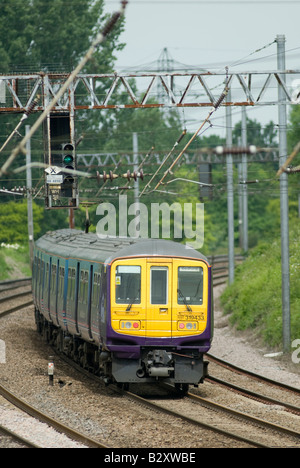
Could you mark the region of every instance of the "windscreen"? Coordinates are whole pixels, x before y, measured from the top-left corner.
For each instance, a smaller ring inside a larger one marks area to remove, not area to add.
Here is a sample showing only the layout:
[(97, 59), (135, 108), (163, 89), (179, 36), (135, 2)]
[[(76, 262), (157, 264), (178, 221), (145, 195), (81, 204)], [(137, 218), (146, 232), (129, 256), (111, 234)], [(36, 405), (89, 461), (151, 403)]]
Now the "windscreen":
[(116, 286), (116, 304), (140, 304), (141, 300), (141, 266), (118, 266), (116, 270), (115, 284)]
[(178, 304), (201, 305), (203, 302), (203, 271), (202, 267), (188, 267), (184, 266), (178, 268)]

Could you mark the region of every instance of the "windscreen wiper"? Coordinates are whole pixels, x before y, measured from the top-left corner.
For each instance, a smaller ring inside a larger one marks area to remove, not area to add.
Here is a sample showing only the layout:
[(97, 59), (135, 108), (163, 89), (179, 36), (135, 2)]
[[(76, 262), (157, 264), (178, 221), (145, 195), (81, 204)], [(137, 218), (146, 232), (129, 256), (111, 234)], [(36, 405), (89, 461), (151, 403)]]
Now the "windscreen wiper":
[(178, 290), (177, 288), (177, 291), (180, 296), (183, 300), (184, 303), (187, 308), (188, 311), (191, 312), (192, 312), (192, 308), (188, 305), (185, 297), (179, 288)]
[(126, 308), (126, 312), (129, 312), (131, 309), (134, 303), (137, 299), (139, 299), (140, 290), (139, 290), (132, 300), (132, 302), (128, 304), (128, 307)]

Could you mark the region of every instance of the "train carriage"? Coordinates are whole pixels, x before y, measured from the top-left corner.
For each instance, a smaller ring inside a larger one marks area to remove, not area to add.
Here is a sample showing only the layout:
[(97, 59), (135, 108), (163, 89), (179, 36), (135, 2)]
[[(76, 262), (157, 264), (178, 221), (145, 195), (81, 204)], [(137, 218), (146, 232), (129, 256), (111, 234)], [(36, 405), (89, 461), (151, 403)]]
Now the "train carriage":
[(114, 382), (125, 384), (163, 380), (174, 384), (181, 389), (191, 384), (198, 385), (206, 376), (206, 367), (202, 355), (209, 350), (213, 334), (212, 273), (208, 260), (197, 251), (181, 244), (163, 240), (116, 238), (101, 240), (96, 235), (74, 230), (62, 230), (47, 234), (36, 242), (33, 271), (33, 291), (37, 326), (45, 338), (82, 365), (102, 376), (107, 383)]

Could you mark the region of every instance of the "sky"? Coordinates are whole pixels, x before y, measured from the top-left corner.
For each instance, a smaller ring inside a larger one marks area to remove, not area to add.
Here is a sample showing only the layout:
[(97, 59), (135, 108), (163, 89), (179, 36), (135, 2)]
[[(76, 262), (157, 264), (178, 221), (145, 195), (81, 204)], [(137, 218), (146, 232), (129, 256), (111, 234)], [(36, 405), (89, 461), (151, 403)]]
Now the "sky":
[[(167, 48), (170, 56), (177, 62), (198, 69), (204, 68), (213, 71), (224, 70), (227, 65), (233, 71), (277, 70), (277, 47), (274, 41), (279, 34), (286, 36), (287, 68), (300, 69), (300, 36), (299, 32), (300, 0), (284, 0), (280, 1), (264, 0), (258, 1), (252, 0), (129, 0), (126, 10), (126, 28), (119, 40), (126, 43), (125, 49), (117, 55), (116, 71), (123, 72), (135, 70), (144, 71), (155, 66), (163, 49)], [(277, 119), (277, 109), (273, 107), (251, 109), (249, 117), (266, 122)], [(106, 11), (111, 12), (115, 11), (120, 3), (116, 0), (106, 0)], [(240, 108), (236, 108), (233, 114), (239, 116)], [(192, 112), (194, 121), (201, 119)]]

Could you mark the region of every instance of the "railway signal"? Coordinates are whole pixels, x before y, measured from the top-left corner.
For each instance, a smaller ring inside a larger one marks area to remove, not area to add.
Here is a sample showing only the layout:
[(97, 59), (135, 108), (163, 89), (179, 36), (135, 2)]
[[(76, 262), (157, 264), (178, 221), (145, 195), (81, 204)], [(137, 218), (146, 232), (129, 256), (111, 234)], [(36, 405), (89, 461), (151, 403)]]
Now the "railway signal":
[[(76, 192), (76, 176), (71, 172), (75, 170), (75, 148), (72, 143), (62, 144), (63, 153), (62, 154), (62, 168), (63, 166), (62, 174), (63, 180), (61, 188), (61, 196), (63, 197), (72, 198), (74, 190)], [(67, 173), (65, 170), (71, 171)]]
[(71, 118), (69, 113), (51, 113), (44, 126), (45, 140), (47, 143), (45, 146), (45, 163), (47, 167), (45, 170), (46, 178), (45, 182), (46, 190), (46, 206), (48, 209), (71, 208), (78, 208), (79, 201), (78, 192), (78, 178), (76, 172), (76, 155), (74, 137), (72, 130)]

